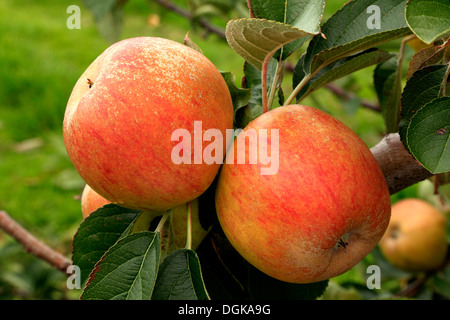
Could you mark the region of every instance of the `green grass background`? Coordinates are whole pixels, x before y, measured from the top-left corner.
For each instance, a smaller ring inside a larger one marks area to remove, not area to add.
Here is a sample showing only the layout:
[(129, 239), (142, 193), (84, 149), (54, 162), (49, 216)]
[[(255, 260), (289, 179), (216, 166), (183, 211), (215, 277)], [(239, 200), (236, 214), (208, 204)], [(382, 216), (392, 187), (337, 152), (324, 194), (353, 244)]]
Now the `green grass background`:
[[(62, 123), (66, 104), (74, 84), (81, 74), (98, 55), (110, 45), (98, 32), (91, 13), (78, 1), (30, 0), (1, 0), (0, 5), (0, 209), (5, 211), (34, 235), (70, 258), (72, 238), (82, 220), (79, 197), (84, 184), (68, 159), (62, 139)], [(226, 42), (213, 35), (203, 39), (201, 30), (194, 29), (188, 21), (146, 0), (130, 0), (125, 7), (126, 14), (121, 39), (136, 36), (159, 36), (182, 42), (186, 33), (191, 30), (190, 36), (202, 49), (207, 57), (221, 70), (234, 72), (238, 83), (242, 75), (243, 60), (229, 48)], [(52, 269), (45, 263), (23, 252), (23, 248), (0, 230), (0, 299), (72, 299), (78, 297), (79, 292), (66, 290), (64, 275)], [(314, 94), (303, 102), (332, 113), (350, 126), (371, 146), (379, 140), (384, 130), (384, 125), (381, 116), (374, 112), (343, 103), (324, 89), (318, 94)], [(354, 92), (362, 98), (376, 101), (372, 84), (372, 67), (338, 81), (338, 84)], [(70, 30), (65, 26), (69, 15), (66, 10), (70, 4), (80, 5), (81, 9), (81, 29)], [(326, 8), (325, 19), (347, 1), (329, 1)], [(147, 24), (148, 15), (157, 13), (161, 19), (161, 24), (153, 27)], [(285, 80), (286, 97), (292, 89), (289, 74)], [(302, 50), (291, 58), (293, 64)]]

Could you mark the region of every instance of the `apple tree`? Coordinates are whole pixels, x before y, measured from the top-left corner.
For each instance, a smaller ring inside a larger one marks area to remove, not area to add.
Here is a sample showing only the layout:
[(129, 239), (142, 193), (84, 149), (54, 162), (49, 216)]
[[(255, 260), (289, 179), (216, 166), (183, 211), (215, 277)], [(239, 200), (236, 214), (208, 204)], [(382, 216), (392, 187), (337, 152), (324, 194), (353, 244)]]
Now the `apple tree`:
[[(386, 128), (385, 136), (370, 150), (380, 167), (391, 196), (425, 179), (433, 181), (436, 193), (448, 193), (450, 162), (450, 101), (448, 79), (450, 71), (450, 9), (446, 0), (355, 0), (348, 2), (324, 21), (325, 0), (306, 1), (298, 0), (248, 0), (245, 7), (239, 1), (192, 1), (196, 10), (188, 10), (168, 1), (155, 1), (189, 20), (198, 27), (224, 38), (232, 49), (243, 59), (243, 77), (238, 86), (233, 72), (221, 71), (233, 100), (234, 128), (245, 128), (251, 121), (272, 110), (294, 104), (302, 104), (305, 98), (318, 91), (331, 89), (344, 100), (350, 99), (348, 93), (333, 85), (334, 81), (368, 67), (374, 67), (373, 88), (378, 99), (378, 106), (368, 106), (379, 111)], [(368, 278), (366, 288), (360, 284), (337, 286), (328, 279), (308, 284), (297, 284), (280, 281), (261, 272), (241, 257), (225, 235), (218, 220), (215, 203), (217, 177), (207, 190), (198, 197), (198, 207), (184, 206), (186, 235), (184, 247), (173, 245), (179, 231), (175, 228), (173, 211), (148, 218), (146, 211), (130, 209), (114, 204), (108, 204), (91, 213), (81, 224), (73, 239), (73, 255), (71, 264), (80, 268), (80, 282), (85, 286), (80, 299), (309, 299), (343, 297), (355, 298), (396, 297), (387, 289), (371, 290)], [(114, 42), (119, 36), (125, 1), (100, 2), (85, 0), (85, 4), (93, 13), (99, 23), (100, 30)], [(414, 296), (425, 282), (432, 287), (433, 293), (450, 298), (450, 269), (448, 265), (430, 273), (409, 275), (409, 286), (396, 296)], [(389, 265), (376, 247), (357, 267), (367, 276), (368, 265), (379, 265), (386, 288), (397, 276), (405, 274)], [(192, 247), (195, 223), (207, 233), (198, 246)], [(212, 18), (228, 16), (231, 11), (234, 16), (223, 30), (214, 25)], [(421, 46), (409, 61), (404, 58), (405, 47), (414, 43)], [(186, 35), (185, 44), (201, 52), (200, 48)], [(291, 63), (301, 48), (305, 52)], [(286, 79), (293, 79), (291, 84), (286, 85)]]

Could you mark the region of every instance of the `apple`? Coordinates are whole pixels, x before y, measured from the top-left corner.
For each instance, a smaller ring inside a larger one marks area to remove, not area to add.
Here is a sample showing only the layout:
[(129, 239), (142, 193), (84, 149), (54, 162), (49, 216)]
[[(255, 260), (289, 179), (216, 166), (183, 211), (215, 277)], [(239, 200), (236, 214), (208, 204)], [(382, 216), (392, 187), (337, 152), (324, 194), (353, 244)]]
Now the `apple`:
[(105, 205), (110, 203), (111, 202), (101, 196), (92, 189), (89, 185), (85, 185), (85, 186), (82, 192), (81, 199), (81, 208), (82, 214), (84, 219), (88, 216), (93, 212), (102, 207)]
[[(175, 236), (175, 244), (177, 249), (185, 248), (187, 239), (187, 206), (183, 205), (175, 208), (173, 215), (172, 223)], [(199, 206), (199, 202), (197, 198), (191, 202), (191, 249), (195, 250), (209, 233), (209, 229), (204, 229), (200, 221)]]
[[(292, 283), (309, 283), (328, 279), (348, 271), (366, 256), (377, 244), (388, 226), (390, 215), (390, 197), (386, 181), (378, 164), (367, 146), (352, 130), (329, 114), (311, 107), (299, 105), (289, 105), (266, 112), (249, 123), (234, 141), (227, 155), (227, 160), (221, 169), (216, 190), (216, 207), (220, 224), (225, 234), (237, 251), (251, 264), (273, 278)], [(250, 163), (251, 138), (246, 139), (245, 149), (236, 147), (241, 136), (252, 130), (260, 136), (264, 133), (266, 145), (259, 143), (258, 162)], [(278, 170), (272, 174), (262, 174), (264, 169), (272, 164), (260, 160), (267, 150), (278, 151)], [(234, 159), (238, 159), (238, 152), (244, 150), (247, 160), (243, 163), (228, 161), (229, 153), (234, 152)]]
[[(167, 39), (148, 37), (139, 37), (120, 41), (107, 48), (87, 69), (75, 84), (66, 108), (63, 125), (63, 138), (69, 157), (79, 174), (89, 186), (109, 201), (131, 209), (157, 211), (171, 209), (194, 200), (207, 189), (217, 174), (221, 163), (174, 163), (172, 158), (173, 148), (180, 143), (188, 144), (189, 150), (194, 148), (194, 143), (172, 141), (172, 133), (179, 128), (194, 136), (194, 122), (201, 125), (201, 131), (218, 130), (225, 136), (226, 130), (233, 128), (233, 104), (228, 88), (220, 72), (204, 55), (182, 44)], [(201, 141), (200, 147), (208, 146), (208, 141)], [(226, 150), (226, 143), (222, 143), (223, 155)]]
[(428, 271), (441, 267), (445, 261), (447, 253), (448, 247), (446, 240), (446, 219), (445, 215), (432, 205), (422, 199), (408, 198), (399, 201), (392, 205), (392, 215), (390, 223), (385, 234), (380, 242), (380, 249), (388, 261), (393, 265), (402, 270), (414, 272)]
[(413, 50), (417, 52), (420, 51), (425, 48), (430, 46), (432, 45), (427, 44), (418, 38), (416, 38), (409, 40), (407, 43)]
[[(172, 228), (174, 236), (174, 241), (175, 249), (186, 248), (187, 234), (188, 208), (186, 204), (184, 204), (175, 208), (172, 215)], [(194, 199), (191, 203), (191, 249), (195, 250), (207, 235), (209, 233), (209, 229), (205, 229), (200, 222), (199, 203), (199, 199)], [(111, 202), (109, 201), (94, 191), (89, 185), (85, 185), (81, 198), (81, 204), (82, 214), (85, 219), (88, 216), (93, 212)], [(132, 229), (131, 233), (148, 230), (151, 224), (154, 219), (161, 216), (162, 212), (143, 211), (140, 215)]]

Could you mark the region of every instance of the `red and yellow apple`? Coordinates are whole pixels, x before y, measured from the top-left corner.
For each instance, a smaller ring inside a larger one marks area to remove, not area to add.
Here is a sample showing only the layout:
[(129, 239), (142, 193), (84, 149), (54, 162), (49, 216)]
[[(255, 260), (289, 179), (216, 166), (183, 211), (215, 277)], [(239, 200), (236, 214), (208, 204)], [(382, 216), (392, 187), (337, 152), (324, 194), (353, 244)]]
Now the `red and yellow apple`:
[[(172, 215), (172, 228), (174, 235), (174, 244), (176, 249), (186, 248), (187, 238), (188, 209), (186, 204), (184, 204), (175, 208)], [(194, 199), (191, 203), (191, 249), (195, 250), (200, 244), (210, 231), (204, 228), (200, 222), (199, 203), (199, 199)], [(82, 214), (85, 219), (87, 217), (93, 212), (111, 202), (109, 201), (94, 191), (89, 185), (85, 185), (81, 198), (81, 204)], [(131, 231), (132, 233), (142, 231), (149, 230), (152, 220), (162, 215), (161, 212), (156, 212), (146, 211), (141, 213)]]
[[(76, 83), (69, 99), (64, 116), (63, 131), (64, 142), (69, 156), (74, 166), (86, 183), (102, 196), (112, 202), (132, 209), (161, 211), (177, 207), (198, 197), (210, 186), (222, 163), (174, 163), (171, 155), (176, 144), (189, 142), (172, 141), (172, 133), (178, 129), (185, 130), (193, 136), (211, 129), (219, 130), (225, 138), (227, 129), (233, 129), (233, 106), (228, 88), (220, 72), (204, 55), (182, 44), (166, 39), (147, 37), (138, 37), (124, 40), (110, 46), (89, 66)], [(194, 122), (201, 123), (201, 132), (194, 132)], [(201, 141), (203, 149), (208, 145), (208, 141)], [(189, 149), (195, 149), (192, 141)], [(223, 143), (223, 155), (227, 144)]]
[(110, 203), (111, 202), (101, 196), (92, 189), (89, 185), (85, 185), (81, 197), (81, 208), (82, 214), (84, 219), (90, 215), (91, 213), (104, 206), (105, 205)]
[(446, 239), (446, 219), (445, 215), (432, 205), (422, 199), (408, 198), (399, 201), (392, 205), (392, 214), (390, 223), (385, 234), (380, 242), (380, 249), (388, 261), (398, 268), (407, 271), (417, 272), (433, 270), (442, 266), (446, 258), (448, 247)]
[[(357, 135), (341, 122), (326, 113), (311, 107), (299, 105), (292, 105), (274, 109), (265, 113), (249, 123), (234, 141), (228, 153), (233, 152), (235, 161), (231, 163), (227, 153), (227, 160), (221, 169), (216, 192), (216, 205), (219, 221), (227, 237), (235, 248), (247, 261), (266, 274), (280, 280), (295, 283), (311, 283), (334, 277), (349, 270), (365, 257), (377, 244), (388, 226), (390, 215), (390, 197), (386, 181), (378, 164), (369, 149)], [(253, 147), (250, 138), (246, 139), (245, 149), (236, 147), (240, 135), (248, 135), (253, 130), (259, 137), (267, 135), (266, 139), (259, 140), (256, 163), (251, 164), (249, 150)], [(268, 174), (261, 173), (273, 164), (260, 160), (263, 154), (265, 158), (269, 152), (272, 157), (278, 152), (278, 169)], [(239, 153), (245, 151), (245, 163), (237, 163)]]

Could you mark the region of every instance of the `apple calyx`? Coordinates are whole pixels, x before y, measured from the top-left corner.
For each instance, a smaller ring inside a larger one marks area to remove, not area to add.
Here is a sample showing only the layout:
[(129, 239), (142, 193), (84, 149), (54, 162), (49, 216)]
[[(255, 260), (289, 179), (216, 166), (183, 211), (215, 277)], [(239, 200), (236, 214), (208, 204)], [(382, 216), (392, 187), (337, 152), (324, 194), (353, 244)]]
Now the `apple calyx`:
[(340, 238), (337, 244), (338, 249), (339, 247), (343, 247), (344, 249), (344, 253), (346, 252), (346, 248), (348, 244), (348, 242), (346, 242), (341, 238)]

